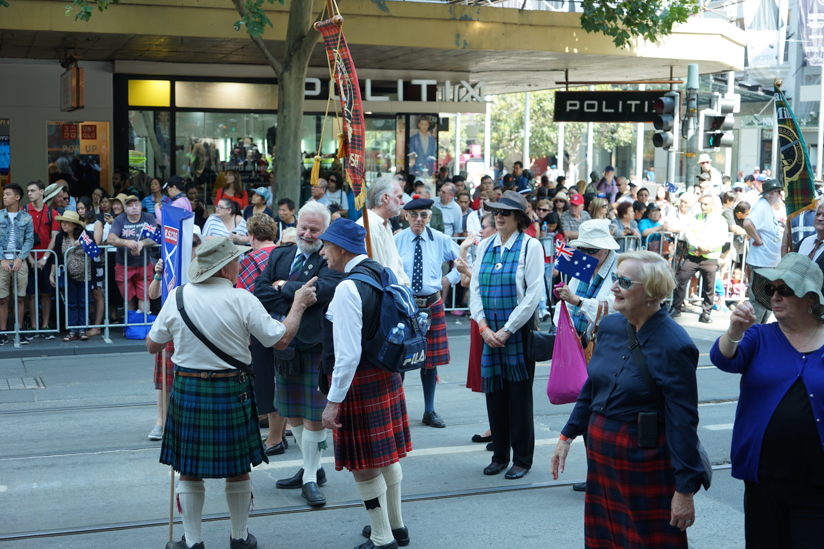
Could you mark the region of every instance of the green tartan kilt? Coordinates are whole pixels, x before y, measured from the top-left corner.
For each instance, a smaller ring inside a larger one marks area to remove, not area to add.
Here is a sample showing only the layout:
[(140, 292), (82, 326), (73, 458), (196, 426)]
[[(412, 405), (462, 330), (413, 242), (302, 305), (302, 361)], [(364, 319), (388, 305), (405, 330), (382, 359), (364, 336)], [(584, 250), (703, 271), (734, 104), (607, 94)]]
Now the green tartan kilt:
[[(182, 475), (200, 478), (230, 478), (249, 473), (252, 467), (268, 461), (263, 449), (259, 427), (258, 414), (251, 380), (245, 376), (204, 379), (175, 375), (162, 442), (160, 462), (171, 466)], [(176, 371), (199, 373), (203, 371), (179, 367)]]

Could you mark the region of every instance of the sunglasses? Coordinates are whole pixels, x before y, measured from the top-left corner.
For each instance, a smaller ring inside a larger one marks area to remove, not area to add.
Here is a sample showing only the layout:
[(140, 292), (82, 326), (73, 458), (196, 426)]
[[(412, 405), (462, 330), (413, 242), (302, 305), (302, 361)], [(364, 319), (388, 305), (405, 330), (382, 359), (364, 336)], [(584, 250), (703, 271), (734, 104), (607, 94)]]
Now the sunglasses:
[(637, 284), (642, 284), (642, 282), (637, 281), (633, 281), (627, 277), (622, 276), (618, 276), (616, 273), (612, 273), (612, 279), (613, 283), (617, 282), (620, 288), (625, 289), (629, 289), (632, 285)]
[(497, 210), (492, 210), (493, 217), (494, 216), (500, 215), (504, 217), (508, 217), (512, 215), (514, 211), (510, 210), (505, 210), (495, 209)]
[(544, 212), (549, 212), (553, 211), (551, 209), (543, 208), (538, 208), (537, 211)]
[(555, 204), (562, 203), (560, 204), (564, 204), (567, 202), (564, 200), (555, 200), (554, 202)]
[(737, 193), (741, 193), (744, 192), (744, 189), (738, 188), (732, 190)]
[(601, 250), (596, 248), (577, 247), (577, 250), (580, 251), (585, 254), (588, 255), (592, 256), (596, 254)]
[(765, 285), (764, 291), (768, 297), (772, 298), (777, 291), (779, 295), (783, 297), (790, 297), (795, 295), (793, 290), (787, 285), (783, 283), (780, 287), (770, 283)]

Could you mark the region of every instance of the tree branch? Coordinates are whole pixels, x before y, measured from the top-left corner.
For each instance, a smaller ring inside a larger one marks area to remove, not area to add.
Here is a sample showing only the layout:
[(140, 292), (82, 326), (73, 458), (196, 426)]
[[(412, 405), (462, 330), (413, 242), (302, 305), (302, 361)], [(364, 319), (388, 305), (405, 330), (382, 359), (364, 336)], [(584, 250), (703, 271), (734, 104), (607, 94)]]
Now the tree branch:
[[(274, 55), (270, 50), (260, 35), (254, 36), (250, 35), (250, 37), (255, 44), (263, 54), (267, 61), (274, 70), (278, 78), (280, 78), (283, 70), (283, 65)], [(233, 3), (237, 11), (241, 17), (246, 17), (247, 12), (244, 0), (232, 0)]]

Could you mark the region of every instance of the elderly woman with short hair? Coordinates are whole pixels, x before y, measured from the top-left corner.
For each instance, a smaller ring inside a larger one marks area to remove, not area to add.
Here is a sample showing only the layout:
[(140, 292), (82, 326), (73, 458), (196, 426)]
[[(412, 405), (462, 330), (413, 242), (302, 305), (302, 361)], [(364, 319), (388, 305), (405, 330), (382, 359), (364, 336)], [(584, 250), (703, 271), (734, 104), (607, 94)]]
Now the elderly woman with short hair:
[(805, 255), (789, 252), (775, 268), (754, 269), (751, 291), (761, 306), (774, 314), (777, 323), (756, 324), (755, 310), (749, 302), (741, 303), (732, 313), (727, 331), (717, 340), (710, 353), (711, 362), (723, 371), (741, 374), (740, 391), (732, 437), (732, 476), (744, 481), (745, 538), (747, 548), (824, 547), (824, 422), (819, 421), (824, 415), (824, 357), (824, 330), (822, 324), (824, 297), (821, 292), (823, 276), (817, 265)]
[[(598, 342), (588, 368), (588, 378), (551, 458), (551, 472), (554, 479), (563, 471), (571, 440), (586, 431), (588, 468), (585, 513), (585, 547), (649, 547), (688, 548), (686, 530), (695, 522), (693, 495), (706, 480), (698, 447), (697, 427), (698, 423), (696, 370), (699, 352), (686, 331), (670, 318), (662, 304), (676, 286), (673, 275), (665, 260), (653, 252), (639, 251), (620, 255), (611, 290), (614, 294), (614, 309), (621, 314), (607, 316), (600, 323)], [(630, 348), (639, 349), (642, 360), (640, 366)]]

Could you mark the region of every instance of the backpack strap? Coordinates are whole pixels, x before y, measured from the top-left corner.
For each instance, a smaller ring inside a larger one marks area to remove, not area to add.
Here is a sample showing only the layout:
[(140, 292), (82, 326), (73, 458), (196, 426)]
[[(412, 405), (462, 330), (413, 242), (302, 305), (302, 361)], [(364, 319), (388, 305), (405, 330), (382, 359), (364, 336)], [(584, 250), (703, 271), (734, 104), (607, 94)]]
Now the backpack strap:
[(250, 367), (239, 360), (227, 354), (204, 336), (202, 332), (196, 327), (184, 308), (183, 291), (185, 284), (179, 287), (176, 293), (176, 302), (177, 308), (184, 322), (191, 332), (208, 348), (220, 359), (246, 374), (250, 377), (254, 377), (254, 373)]
[(346, 279), (365, 283), (378, 290), (382, 293), (384, 290), (383, 286), (372, 278), (365, 274), (361, 273), (351, 273)]

